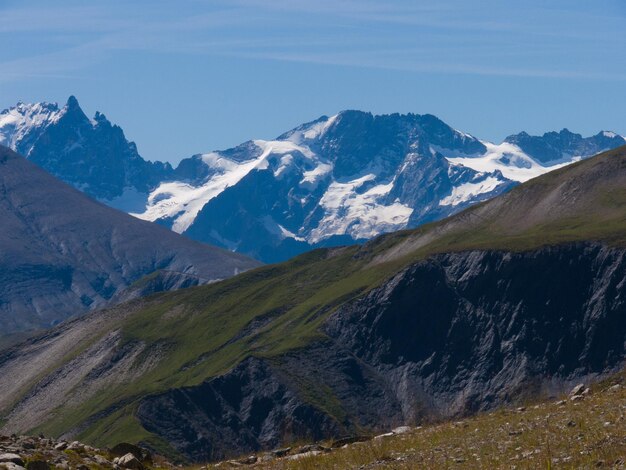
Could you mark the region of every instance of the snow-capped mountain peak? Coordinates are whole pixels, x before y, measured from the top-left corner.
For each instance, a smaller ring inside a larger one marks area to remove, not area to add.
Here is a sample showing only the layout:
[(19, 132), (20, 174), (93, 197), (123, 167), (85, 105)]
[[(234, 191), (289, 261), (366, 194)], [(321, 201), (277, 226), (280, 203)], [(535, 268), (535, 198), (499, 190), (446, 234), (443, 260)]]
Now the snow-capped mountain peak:
[(321, 139), (327, 131), (335, 122), (339, 116), (339, 114), (330, 117), (326, 116), (323, 116), (316, 120), (298, 127), (295, 129), (279, 137), (278, 140), (288, 140), (296, 144), (300, 144)]
[(32, 104), (21, 103), (0, 113), (0, 145), (4, 145), (25, 156), (51, 173), (94, 197), (110, 203), (129, 190), (146, 192), (154, 187), (155, 183), (172, 176), (173, 170), (169, 164), (147, 162), (139, 156), (135, 144), (127, 141), (121, 129), (111, 124), (102, 113), (97, 112), (92, 121), (86, 116), (74, 95), (70, 97), (61, 109), (58, 104), (45, 102)]
[(235, 250), (269, 262), (278, 261), (317, 246), (330, 246), (368, 239), (381, 233), (411, 227), (444, 217), (501, 193), (521, 182), (610, 148), (626, 144), (626, 139), (606, 130), (588, 138), (565, 129), (535, 137), (525, 132), (510, 136), (499, 144), (483, 141), (465, 132), (453, 128), (432, 114), (378, 115), (350, 109), (303, 124), (272, 140), (251, 140), (231, 149), (201, 153), (182, 160), (175, 170), (165, 163), (150, 163), (141, 158), (134, 143), (127, 141), (122, 130), (99, 112), (89, 121), (73, 96), (63, 108), (51, 103), (21, 104), (0, 113), (0, 143), (12, 147), (60, 178), (104, 202), (146, 220), (157, 222), (195, 239)]
[(27, 157), (35, 141), (46, 127), (57, 122), (65, 112), (66, 108), (59, 109), (58, 104), (54, 103), (43, 102), (32, 104), (20, 102), (14, 107), (3, 110), (0, 114), (0, 145), (15, 149)]

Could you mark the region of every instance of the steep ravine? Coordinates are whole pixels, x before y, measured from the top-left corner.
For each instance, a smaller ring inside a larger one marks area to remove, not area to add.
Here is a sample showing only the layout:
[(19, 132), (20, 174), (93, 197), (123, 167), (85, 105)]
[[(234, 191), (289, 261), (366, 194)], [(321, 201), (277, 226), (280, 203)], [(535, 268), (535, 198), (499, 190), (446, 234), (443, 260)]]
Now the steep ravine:
[(626, 250), (596, 244), (579, 243), (524, 252), (474, 251), (438, 255), (412, 265), (363, 297), (345, 305), (329, 317), (322, 328), (328, 337), (304, 348), (271, 358), (250, 358), (225, 375), (210, 380), (197, 387), (178, 389), (143, 398), (136, 415), (146, 429), (160, 436), (190, 460), (203, 461), (275, 446), (292, 441), (370, 432), (401, 424), (410, 424), (479, 411), (541, 395), (550, 396), (569, 387), (577, 379), (602, 375), (618, 367), (625, 360), (626, 312), (623, 287), (626, 280)]

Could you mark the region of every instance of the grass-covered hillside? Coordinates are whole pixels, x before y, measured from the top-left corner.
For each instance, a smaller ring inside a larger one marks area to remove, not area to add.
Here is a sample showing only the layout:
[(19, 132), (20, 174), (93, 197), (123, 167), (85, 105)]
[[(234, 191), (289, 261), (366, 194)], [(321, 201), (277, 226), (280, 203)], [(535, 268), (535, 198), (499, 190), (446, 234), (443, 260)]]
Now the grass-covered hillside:
[[(67, 434), (99, 447), (123, 441), (142, 442), (170, 456), (179, 454), (169, 442), (144, 428), (135, 415), (142, 399), (176, 388), (195, 386), (226, 372), (250, 356), (273, 362), (326, 337), (319, 327), (341, 306), (366, 294), (406, 267), (435, 253), (468, 250), (528, 250), (548, 245), (582, 241), (597, 241), (619, 247), (626, 243), (626, 148), (621, 148), (532, 180), (503, 196), (460, 213), (452, 218), (414, 230), (386, 235), (362, 246), (314, 251), (278, 265), (265, 266), (216, 284), (156, 295), (65, 323), (49, 332), (0, 352), (0, 406), (3, 430), (60, 436)], [(310, 383), (299, 383), (300, 395), (314, 407), (341, 421), (343, 411), (334, 393)]]

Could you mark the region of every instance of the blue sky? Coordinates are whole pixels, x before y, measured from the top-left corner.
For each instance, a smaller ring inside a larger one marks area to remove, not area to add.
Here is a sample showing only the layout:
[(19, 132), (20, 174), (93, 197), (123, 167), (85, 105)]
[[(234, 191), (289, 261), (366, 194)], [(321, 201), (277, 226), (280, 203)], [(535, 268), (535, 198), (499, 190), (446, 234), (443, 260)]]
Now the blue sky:
[(0, 109), (14, 105), (18, 101), (64, 101), (74, 93), (89, 116), (99, 109), (124, 129), (128, 138), (136, 142), (144, 158), (176, 161), (195, 153), (233, 146), (250, 138), (272, 138), (301, 123), (344, 109), (360, 109), (376, 113), (409, 112), (436, 114), (454, 127), (495, 142), (522, 130), (537, 134), (565, 127), (587, 135), (606, 128), (626, 135), (626, 0), (527, 0), (523, 1), (489, 0), (470, 2), (466, 0), (293, 0), (69, 1), (0, 0)]

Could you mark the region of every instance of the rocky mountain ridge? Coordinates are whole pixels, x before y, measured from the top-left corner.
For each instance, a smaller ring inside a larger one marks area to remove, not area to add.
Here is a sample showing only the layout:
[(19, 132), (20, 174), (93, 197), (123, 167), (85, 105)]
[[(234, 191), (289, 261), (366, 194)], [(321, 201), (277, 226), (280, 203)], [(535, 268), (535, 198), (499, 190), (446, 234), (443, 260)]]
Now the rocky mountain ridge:
[(272, 140), (252, 140), (231, 149), (200, 154), (182, 160), (175, 170), (168, 164), (145, 162), (120, 130), (99, 113), (90, 122), (72, 96), (65, 107), (45, 103), (22, 105), (0, 112), (0, 144), (9, 145), (60, 178), (100, 200), (143, 219), (156, 222), (195, 239), (249, 255), (265, 262), (281, 261), (313, 248), (361, 242), (386, 232), (412, 227), (442, 218), (509, 190), (512, 186), (569, 163), (626, 143), (624, 138), (608, 131), (586, 138), (565, 130), (538, 137), (523, 133), (508, 137), (502, 144), (493, 144), (456, 130), (432, 115), (398, 114), (377, 116), (359, 111), (345, 111), (331, 117), (325, 116), (300, 126)]
[(139, 155), (135, 143), (127, 141), (121, 128), (112, 124), (102, 113), (97, 111), (93, 119), (89, 119), (84, 113), (75, 97), (71, 95), (65, 106), (45, 102), (33, 104), (18, 103), (15, 107), (0, 112), (0, 144), (8, 147), (40, 166), (53, 175), (97, 199), (111, 201), (120, 196), (126, 188), (133, 188), (139, 192), (146, 192), (163, 180), (174, 176), (170, 163), (148, 162)]

